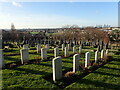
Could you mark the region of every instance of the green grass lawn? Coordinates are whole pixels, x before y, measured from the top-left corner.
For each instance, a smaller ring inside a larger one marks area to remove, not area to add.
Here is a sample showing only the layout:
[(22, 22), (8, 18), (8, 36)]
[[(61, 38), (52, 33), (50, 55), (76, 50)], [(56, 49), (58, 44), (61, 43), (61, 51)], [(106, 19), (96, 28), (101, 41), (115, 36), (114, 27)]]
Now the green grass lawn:
[(40, 32), (29, 32), (32, 34), (38, 34)]
[(83, 78), (84, 79), (79, 80), (76, 82), (72, 84), (65, 88), (99, 88), (100, 90), (100, 88), (104, 89), (102, 88), (107, 89), (113, 89), (117, 90), (120, 89), (120, 57), (118, 56), (114, 56), (115, 60), (110, 62), (97, 70)]
[[(41, 65), (25, 65), (17, 68), (11, 69), (6, 69), (2, 71), (2, 80), (3, 88), (57, 88), (56, 85), (55, 85), (50, 82), (47, 81), (42, 77), (47, 74), (49, 75), (49, 74), (46, 70), (46, 68), (49, 72), (49, 70), (52, 71), (48, 68), (50, 67), (48, 67)], [(43, 69), (40, 68), (42, 67)], [(45, 69), (43, 68), (45, 67)]]
[[(4, 57), (5, 61), (6, 64), (16, 62), (21, 60), (20, 51), (21, 48), (12, 48), (14, 49), (9, 49), (6, 51), (4, 50), (3, 54), (6, 55), (10, 55), (8, 56), (6, 56)], [(41, 55), (39, 52), (37, 55), (37, 51), (35, 47), (31, 47), (33, 48), (29, 48), (29, 60), (36, 59), (34, 58), (41, 57)], [(54, 57), (54, 49), (52, 48), (50, 48), (47, 54), (49, 58), (50, 57)], [(60, 50), (59, 53), (60, 57), (62, 54), (64, 57), (64, 51), (61, 51), (61, 48), (58, 49)], [(73, 54), (73, 50), (72, 47), (69, 51), (69, 55), (72, 54)], [(82, 58), (84, 58), (83, 54), (81, 57)], [(78, 49), (77, 47), (77, 52), (79, 52)], [(91, 52), (91, 54), (95, 54), (92, 52)], [(85, 53), (84, 49), (83, 52)], [(10, 56), (11, 54), (13, 56)], [(16, 54), (18, 55), (13, 55)], [(95, 57), (91, 58), (92, 59)], [(42, 47), (44, 47), (43, 45)], [(34, 55), (34, 53), (35, 53), (35, 54)], [(93, 55), (93, 56), (94, 56), (95, 55)]]
[[(48, 61), (46, 62), (42, 62), (38, 64), (33, 64), (25, 65), (18, 67), (10, 69), (6, 69), (2, 70), (2, 73), (3, 77), (2, 75), (3, 81), (3, 88), (17, 87), (26, 88), (55, 88), (57, 87), (53, 84), (49, 82), (42, 78), (45, 77), (50, 77), (52, 74), (52, 61)], [(72, 58), (69, 59), (62, 59), (63, 63), (62, 61), (62, 69), (63, 71), (67, 69), (72, 68)], [(67, 60), (67, 62), (65, 61)]]
[[(17, 67), (16, 67), (9, 69), (3, 69), (2, 72), (2, 82), (3, 80), (2, 84), (4, 89), (7, 88), (59, 88), (58, 86), (52, 83), (52, 82), (45, 79), (46, 77), (51, 78), (52, 78), (52, 60), (47, 60), (49, 61), (44, 61), (39, 63), (33, 64), (24, 65)], [(118, 60), (119, 56), (116, 56), (114, 55), (115, 60), (107, 64), (95, 71), (96, 72), (91, 73), (80, 80), (66, 87), (67, 88), (103, 88), (107, 89), (112, 88), (112, 89), (114, 88), (118, 89), (120, 84), (120, 72), (119, 74), (120, 68), (120, 61)], [(65, 71), (71, 69), (73, 66), (73, 56), (66, 58), (62, 58), (62, 71)], [(8, 63), (20, 61), (20, 55), (16, 55), (12, 56), (5, 56), (5, 63)], [(80, 55), (80, 64), (83, 58), (84, 60), (85, 58), (85, 52), (90, 51), (91, 55), (91, 60), (94, 60), (94, 52), (89, 48), (86, 49), (88, 50), (84, 49), (83, 48), (83, 53), (84, 54)], [(35, 48), (30, 48), (29, 51), (30, 54), (29, 55), (30, 60), (37, 58), (35, 57), (40, 57), (41, 54), (33, 54), (31, 53), (36, 52)], [(20, 49), (16, 49), (11, 52), (5, 52), (3, 53), (7, 55), (12, 53), (14, 54), (19, 52)], [(53, 48), (50, 48), (50, 51), (48, 54), (49, 57), (54, 57), (54, 53), (52, 52), (51, 54), (51, 51), (53, 51)], [(60, 55), (64, 55), (64, 51), (60, 51)], [(71, 49), (69, 53), (69, 54), (73, 54), (72, 49)], [(100, 54), (99, 52), (99, 56), (100, 58)], [(63, 83), (63, 80), (62, 82), (59, 83)], [(109, 51), (112, 52), (112, 51), (113, 50)], [(77, 51), (78, 53), (78, 50)]]
[(3, 53), (4, 55), (13, 54), (20, 54), (20, 48), (11, 48), (13, 49), (4, 50)]

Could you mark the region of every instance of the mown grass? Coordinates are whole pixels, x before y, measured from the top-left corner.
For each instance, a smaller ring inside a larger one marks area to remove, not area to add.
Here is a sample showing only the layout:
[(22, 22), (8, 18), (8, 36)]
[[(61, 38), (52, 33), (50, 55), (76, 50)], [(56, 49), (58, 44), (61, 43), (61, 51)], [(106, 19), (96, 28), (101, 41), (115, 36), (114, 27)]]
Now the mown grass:
[[(48, 62), (43, 61), (43, 62), (36, 64), (32, 64), (24, 65), (19, 67), (8, 69), (6, 69), (2, 70), (3, 75), (2, 79), (3, 77), (3, 88), (17, 87), (26, 88), (53, 88), (51, 87), (55, 88), (57, 87), (53, 84), (49, 82), (42, 78), (46, 77), (50, 77), (53, 78), (51, 77), (52, 73), (52, 61), (46, 61)], [(62, 69), (63, 71), (67, 69), (72, 68), (72, 60), (71, 60), (72, 58), (68, 59), (67, 60), (67, 62), (63, 62), (66, 61), (66, 59), (62, 59), (63, 63), (62, 61)], [(26, 78), (28, 79), (25, 79)]]
[(11, 48), (3, 51), (4, 55), (13, 54), (20, 54), (20, 48), (13, 48), (11, 49)]
[[(6, 69), (2, 70), (3, 74), (3, 88), (9, 88), (13, 87), (18, 88), (51, 88), (51, 87), (55, 88), (57, 87), (53, 84), (49, 82), (42, 78), (45, 77), (51, 77), (52, 73), (52, 61), (44, 61), (42, 62), (37, 64), (33, 64), (23, 65), (19, 67), (8, 69)], [(62, 58), (62, 71), (64, 71), (68, 69), (72, 68), (73, 57), (68, 57), (70, 58)], [(12, 62), (20, 61), (20, 55), (15, 55), (17, 56), (5, 56), (5, 60), (7, 63)], [(39, 54), (35, 55), (37, 54), (30, 54), (30, 59), (34, 59), (35, 56), (40, 56)], [(53, 56), (53, 54), (51, 53), (47, 54), (50, 56)], [(71, 53), (73, 52), (71, 51), (70, 51)], [(26, 78), (28, 79), (25, 79)]]
[(120, 57), (118, 56), (114, 56), (114, 61), (112, 61), (102, 67), (90, 74), (83, 78), (84, 79), (79, 80), (76, 82), (72, 84), (65, 88), (97, 88), (101, 89), (99, 88), (104, 89), (113, 89), (118, 90), (120, 87)]
[[(51, 82), (46, 80), (45, 77), (52, 78), (52, 60), (47, 60), (49, 61), (44, 61), (39, 63), (33, 64), (24, 65), (17, 67), (9, 69), (6, 69), (2, 70), (3, 74), (2, 79), (3, 79), (3, 83), (2, 84), (4, 89), (7, 88), (59, 88), (56, 85)], [(106, 67), (113, 68), (118, 68), (114, 71), (112, 71), (113, 69), (110, 71), (106, 69), (105, 70), (101, 68), (96, 71), (96, 74), (95, 72), (90, 74), (81, 80), (74, 83), (67, 87), (68, 88), (94, 88), (92, 87), (99, 88), (105, 88), (104, 84), (107, 83), (106, 85), (111, 85), (111, 89), (112, 88), (112, 84), (117, 88), (119, 83), (119, 81), (117, 81), (120, 78), (114, 76), (115, 73), (115, 76), (118, 76), (118, 74), (117, 74), (120, 67), (118, 67), (118, 65), (120, 66), (117, 62), (119, 61), (112, 61), (110, 65), (112, 64), (113, 67), (109, 67), (109, 65)], [(62, 58), (62, 71), (69, 70), (73, 65), (73, 56), (66, 58)], [(5, 60), (7, 64), (8, 63), (13, 62), (20, 61), (20, 55), (17, 55), (13, 56), (5, 56)], [(38, 54), (29, 54), (30, 61), (31, 60), (36, 58), (34, 57), (40, 57), (40, 53)], [(83, 54), (81, 54), (80, 57), (80, 64), (82, 59), (85, 59), (85, 55), (84, 53), (87, 51), (83, 49)], [(35, 48), (33, 48), (29, 50), (29, 53), (36, 52)], [(91, 53), (91, 59), (94, 60), (94, 52), (90, 51)], [(48, 53), (48, 56), (53, 57), (54, 57), (54, 53)], [(111, 84), (109, 84), (113, 81), (107, 80), (106, 79), (114, 78), (113, 77), (115, 78), (111, 80), (115, 81)], [(62, 55), (65, 53), (62, 51), (60, 51), (60, 55)], [(72, 54), (72, 48), (70, 51), (70, 54)], [(114, 85), (115, 82), (116, 81), (118, 82)], [(50, 50), (53, 51), (52, 47)], [(98, 83), (98, 85), (96, 84), (94, 83)], [(117, 55), (116, 58), (118, 58)], [(102, 71), (102, 73), (99, 72)], [(104, 72), (105, 74), (105, 75), (103, 74)], [(100, 52), (99, 55), (100, 57)], [(59, 82), (62, 83), (64, 82)], [(116, 65), (113, 65), (114, 64)], [(100, 73), (97, 73), (98, 72)]]
[[(57, 88), (55, 85), (49, 82), (44, 79), (43, 78), (44, 75), (49, 73), (43, 71), (39, 71), (42, 69), (39, 67), (37, 67), (39, 70), (35, 70), (36, 67), (34, 66), (30, 65), (32, 66), (27, 66), (16, 68), (9, 70), (10, 69), (3, 70), (2, 75), (3, 75), (2, 79), (3, 83), (2, 81), (3, 85), (3, 89), (6, 88), (19, 88), (17, 89), (22, 88)], [(30, 68), (31, 67), (33, 68)]]
[(38, 34), (40, 32), (29, 32), (32, 34)]
[[(8, 56), (3, 57), (5, 58), (5, 62), (6, 64), (16, 62), (21, 60), (20, 51), (21, 48), (14, 48), (12, 49), (4, 50), (3, 54), (6, 55), (10, 55)], [(41, 55), (39, 52), (37, 55), (37, 52), (36, 47), (33, 47), (29, 48), (29, 60), (36, 59), (34, 58), (41, 57)], [(49, 49), (50, 52), (47, 53), (48, 57), (54, 57), (54, 49), (52, 48)], [(82, 52), (84, 53), (88, 51), (92, 52), (91, 53), (91, 57), (92, 55), (91, 60), (94, 60), (94, 52), (93, 52), (89, 50), (85, 51), (87, 50), (85, 49), (84, 48)], [(61, 50), (61, 48), (59, 48), (60, 52), (59, 50), (59, 56), (62, 56), (60, 55), (64, 56), (64, 51)], [(69, 55), (71, 54), (75, 54), (73, 53), (73, 49), (72, 47), (69, 51)], [(81, 59), (84, 59), (86, 57), (83, 55), (82, 54)], [(78, 50), (78, 46), (77, 49), (77, 54), (79, 51)], [(13, 55), (16, 54), (18, 55)], [(44, 47), (43, 45), (42, 47)]]

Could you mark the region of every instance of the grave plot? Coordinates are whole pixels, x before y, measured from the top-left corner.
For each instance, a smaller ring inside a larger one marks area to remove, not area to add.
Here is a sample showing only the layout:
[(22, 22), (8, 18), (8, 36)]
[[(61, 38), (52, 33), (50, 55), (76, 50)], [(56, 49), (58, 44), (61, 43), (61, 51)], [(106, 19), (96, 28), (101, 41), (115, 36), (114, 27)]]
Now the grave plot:
[(70, 88), (91, 88), (96, 89), (94, 88), (101, 89), (112, 89), (116, 90), (120, 88), (120, 60), (119, 56), (114, 56), (114, 60), (103, 66), (97, 70), (92, 73), (91, 73), (83, 78), (72, 84), (66, 87), (67, 89)]
[(17, 56), (4, 56), (5, 62), (5, 64), (17, 62), (21, 60), (20, 57), (21, 59), (20, 55), (15, 55)]
[[(42, 71), (38, 71), (41, 70), (43, 68), (45, 67), (43, 65), (37, 65), (39, 66), (35, 65), (36, 66), (30, 65), (31, 66), (26, 66), (22, 67), (24, 66), (17, 68), (11, 69), (7, 69), (3, 70), (3, 74), (1, 75), (3, 75), (2, 80), (3, 81), (2, 84), (3, 88), (16, 88), (20, 89), (25, 88), (34, 88), (32, 89), (37, 88), (57, 88), (57, 86), (48, 81), (43, 78), (43, 75), (49, 74), (47, 72), (43, 72), (47, 70)], [(40, 68), (40, 66), (42, 66), (44, 67)], [(36, 68), (39, 69), (39, 70), (36, 70)], [(50, 68), (45, 68), (48, 69)]]
[[(26, 82), (24, 83), (23, 81), (24, 78), (23, 75), (25, 74), (25, 77), (29, 76), (30, 73), (30, 71), (33, 75), (30, 76), (36, 77), (36, 76), (33, 76), (37, 74), (37, 75), (41, 75), (42, 78), (44, 78), (48, 80), (48, 79), (51, 79), (52, 80), (51, 74), (52, 75), (52, 61), (42, 62), (37, 64), (29, 64), (29, 65), (23, 65), (23, 66), (20, 66), (15, 68), (11, 68), (11, 69), (5, 69), (5, 70), (3, 70), (3, 85), (4, 87), (9, 88), (9, 87), (21, 87), (22, 88), (24, 84), (24, 87), (29, 87), (29, 83), (27, 83)], [(62, 59), (63, 62), (62, 62), (62, 71), (65, 71), (65, 70), (71, 69), (73, 64), (72, 63), (73, 60), (72, 60), (74, 58), (70, 57), (70, 59), (69, 58), (64, 58), (64, 59)], [(43, 84), (43, 82), (41, 82), (42, 79), (40, 79), (40, 77), (38, 78), (37, 79), (40, 80), (38, 83), (41, 83), (41, 85), (39, 87), (37, 86), (39, 88), (41, 87), (42, 88), (45, 85), (41, 86)], [(11, 77), (10, 79), (8, 79), (8, 81), (6, 82), (7, 77)], [(18, 84), (16, 85), (15, 82), (18, 82)], [(13, 80), (13, 82), (10, 83), (11, 80)], [(36, 88), (36, 86), (33, 85), (34, 86), (33, 88)], [(20, 77), (18, 79), (15, 78)], [(48, 87), (52, 87), (48, 85)], [(32, 78), (29, 78), (29, 79), (32, 79)], [(47, 82), (47, 81), (44, 81), (44, 82)], [(6, 73), (7, 71), (8, 73)], [(21, 80), (19, 81), (19, 79)], [(46, 85), (46, 83), (44, 83)], [(6, 86), (4, 86), (5, 84)], [(34, 81), (37, 82), (37, 81)], [(23, 73), (22, 72), (23, 71)], [(21, 74), (23, 74), (21, 75)], [(10, 84), (8, 85), (8, 84)], [(19, 73), (18, 72), (19, 72)], [(18, 74), (17, 73), (18, 73)], [(21, 73), (21, 74), (20, 73)], [(17, 74), (17, 75), (16, 75)], [(13, 78), (12, 78), (13, 77)], [(35, 79), (36, 80), (36, 79)], [(27, 80), (26, 80), (27, 81)], [(4, 82), (5, 81), (5, 82)], [(31, 82), (31, 81), (30, 81)], [(14, 83), (14, 84), (13, 84)], [(21, 84), (20, 83), (21, 83)], [(23, 83), (23, 84), (22, 83)], [(25, 83), (26, 83), (26, 84)], [(34, 84), (34, 83), (33, 83)], [(15, 85), (14, 85), (15, 84)], [(7, 86), (7, 87), (6, 86)], [(47, 88), (47, 87), (46, 88)]]
[(19, 48), (15, 48), (9, 49), (9, 48), (5, 50), (3, 50), (5, 56), (15, 55), (19, 55), (20, 54), (19, 50), (21, 49)]
[[(22, 61), (21, 60), (21, 55), (15, 55), (11, 56), (4, 56), (5, 62), (5, 64), (14, 63)], [(36, 54), (29, 54), (29, 58), (30, 60), (39, 59), (40, 57), (40, 55)]]
[[(20, 58), (21, 57), (20, 52), (21, 49), (13, 48), (15, 51), (19, 52), (19, 54), (11, 53), (10, 51), (10, 55), (8, 51), (6, 55), (6, 51), (4, 54), (5, 62), (7, 64), (11, 63), (20, 62), (21, 61)], [(39, 53), (37, 53), (36, 47), (33, 47), (29, 49), (29, 60), (38, 60), (36, 59), (41, 60), (41, 54)], [(51, 60), (52, 60), (53, 57), (54, 59), (54, 54), (53, 56), (54, 52), (54, 48), (50, 48), (47, 52), (48, 52), (47, 55), (48, 59)], [(64, 56), (64, 51), (61, 50), (61, 46), (59, 49), (59, 56), (65, 57)], [(69, 51), (69, 55), (73, 55), (73, 52), (72, 47)], [(44, 47), (43, 45), (42, 47)], [(77, 49), (77, 51), (78, 51), (78, 50)]]
[[(17, 55), (13, 56), (5, 56), (5, 63), (7, 63), (7, 64), (19, 61), (20, 63), (21, 59), (20, 61), (20, 55)], [(31, 48), (29, 51), (30, 55), (29, 53), (30, 60), (40, 60), (41, 58), (40, 54), (34, 53), (30, 53), (34, 51), (35, 53), (36, 51), (37, 50), (33, 50), (33, 47), (31, 51)], [(52, 57), (48, 59), (52, 60), (52, 58), (54, 58), (53, 52), (54, 54), (53, 48), (49, 48), (51, 49), (47, 52), (51, 52), (46, 54), (48, 54), (48, 57)], [(60, 47), (59, 54), (60, 56), (64, 57), (64, 52), (63, 50), (62, 52)], [(74, 55), (73, 52), (73, 50), (71, 49), (69, 49), (69, 55), (72, 55), (70, 54)], [(91, 52), (91, 55), (95, 53), (93, 52)], [(94, 60), (94, 58), (90, 58), (93, 60)], [(76, 47), (77, 48), (80, 46)], [(79, 53), (78, 49), (77, 50)], [(85, 54), (80, 54), (83, 55)], [(35, 48), (34, 47), (34, 49), (35, 49)], [(84, 53), (84, 50), (83, 51)], [(69, 56), (68, 55), (68, 57), (69, 57)], [(81, 58), (82, 60), (82, 57)]]
[[(26, 88), (31, 86), (31, 88), (43, 88), (43, 86), (48, 85), (46, 88), (64, 88), (71, 84), (76, 82), (77, 79), (78, 81), (78, 77), (84, 78), (83, 77), (85, 76), (89, 74), (90, 73), (84, 73), (84, 69), (81, 68), (80, 71), (76, 72), (74, 76), (74, 73), (71, 74), (73, 74), (72, 78), (71, 76), (69, 77), (65, 77), (65, 74), (68, 72), (73, 71), (73, 55), (72, 55), (69, 57), (64, 58), (64, 57), (61, 58), (62, 62), (62, 71), (63, 75), (61, 76), (63, 76), (61, 80), (56, 82), (53, 81), (53, 79), (52, 74), (53, 76), (52, 60), (54, 56), (54, 53), (52, 48), (51, 51), (48, 52), (50, 57), (52, 57), (52, 59), (50, 60), (40, 62), (32, 64), (24, 65), (17, 67), (15, 67), (8, 69), (1, 70), (3, 71), (3, 85), (4, 89), (6, 86), (6, 88), (13, 87), (17, 88), (18, 87), (22, 88)], [(85, 53), (84, 53), (80, 55), (80, 61), (79, 61), (81, 65), (81, 62), (83, 62), (83, 65), (85, 65), (85, 61), (81, 61), (83, 60), (81, 59), (85, 59)], [(91, 51), (90, 50), (91, 60), (92, 61), (94, 61), (95, 56), (95, 52)], [(33, 55), (41, 55), (39, 54), (41, 53), (37, 54), (37, 51), (36, 54), (31, 54), (30, 53), (31, 57), (29, 57), (34, 59)], [(70, 50), (71, 54), (73, 54), (73, 50), (72, 49)], [(64, 51), (61, 51), (60, 53), (64, 55)], [(99, 52), (99, 57), (101, 56), (101, 52)], [(26, 77), (30, 77), (28, 79), (24, 80)], [(9, 81), (14, 80), (11, 82)], [(74, 80), (75, 78), (75, 82)], [(27, 82), (28, 80), (28, 84)], [(15, 83), (16, 82), (18, 83)], [(31, 82), (33, 83), (30, 83)]]
[[(6, 63), (7, 64), (15, 62), (16, 62), (20, 61), (18, 62), (22, 61), (20, 59), (21, 55), (20, 54), (20, 49), (14, 48), (13, 49), (15, 50), (13, 51), (8, 52), (4, 51), (5, 64)], [(39, 53), (37, 54), (36, 48), (32, 47), (31, 49), (30, 47), (29, 54), (30, 60), (39, 59), (40, 59), (40, 54)], [(15, 54), (14, 52), (15, 51), (18, 52), (19, 52), (19, 54)]]
[[(31, 88), (53, 88), (51, 87), (55, 88), (55, 85), (51, 83), (54, 83), (50, 81), (52, 81), (52, 61), (46, 61), (48, 62), (43, 62), (36, 64), (30, 64), (21, 66), (14, 68), (2, 70), (3, 72), (3, 87), (9, 88), (12, 87), (19, 87), (24, 88), (22, 87), (26, 88), (31, 86)], [(63, 62), (62, 65), (62, 71), (72, 68), (72, 60), (67, 59), (68, 62)], [(26, 78), (28, 79), (24, 80)], [(9, 81), (13, 80), (12, 81), (12, 82)], [(47, 85), (47, 87), (44, 86)], [(67, 60), (62, 60), (65, 61)], [(30, 77), (28, 78), (26, 77)], [(10, 77), (12, 78), (9, 78)], [(16, 82), (18, 83), (15, 83)], [(31, 83), (32, 82), (34, 83)]]

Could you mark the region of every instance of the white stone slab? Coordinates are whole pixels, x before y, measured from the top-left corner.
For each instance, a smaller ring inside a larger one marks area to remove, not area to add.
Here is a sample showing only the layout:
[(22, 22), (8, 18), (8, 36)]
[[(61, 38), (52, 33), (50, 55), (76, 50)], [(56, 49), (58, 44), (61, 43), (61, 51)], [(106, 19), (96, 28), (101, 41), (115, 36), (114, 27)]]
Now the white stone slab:
[(2, 69), (5, 65), (4, 61), (3, 50), (0, 50), (0, 69)]
[(80, 46), (79, 49), (79, 53), (82, 53), (82, 46)]
[(41, 48), (41, 58), (42, 60), (46, 60), (47, 58), (47, 48)]
[(27, 45), (23, 45), (23, 49), (28, 49), (28, 45), (26, 44)]
[(98, 60), (98, 51), (96, 51), (95, 54), (95, 64)]
[(39, 45), (41, 44), (37, 45), (37, 53), (40, 53), (41, 51), (41, 45)]
[(73, 53), (76, 53), (76, 46), (73, 46)]
[(85, 67), (89, 67), (88, 66), (90, 62), (90, 52), (86, 52), (85, 55)]
[(101, 53), (101, 59), (105, 58), (104, 57), (104, 50), (102, 50)]
[(71, 47), (69, 43), (68, 45), (68, 49), (69, 51)]
[(61, 57), (57, 57), (52, 60), (53, 73), (53, 81), (60, 80), (62, 77), (62, 64)]
[(109, 52), (109, 51), (107, 48), (106, 53), (107, 56)]
[(29, 62), (29, 54), (28, 49), (22, 49), (20, 50), (21, 56), (21, 63), (23, 64), (27, 62)]
[(54, 57), (57, 57), (59, 54), (59, 48), (57, 47), (55, 48), (54, 49)]
[(49, 44), (46, 44), (45, 48), (48, 50), (49, 50)]
[(0, 49), (2, 49), (2, 38), (0, 38)]
[(73, 57), (73, 72), (79, 71), (79, 66), (80, 66), (79, 62), (80, 58), (79, 54), (75, 54)]
[(62, 44), (62, 51), (64, 51), (65, 45), (66, 44)]
[(64, 55), (65, 57), (69, 56), (68, 48), (66, 46), (65, 49)]

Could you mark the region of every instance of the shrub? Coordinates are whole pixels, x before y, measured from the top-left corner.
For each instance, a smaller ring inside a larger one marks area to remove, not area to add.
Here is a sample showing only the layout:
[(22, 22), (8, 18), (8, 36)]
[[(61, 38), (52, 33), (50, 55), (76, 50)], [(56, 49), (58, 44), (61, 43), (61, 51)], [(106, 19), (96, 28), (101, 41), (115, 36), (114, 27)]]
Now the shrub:
[(10, 63), (10, 68), (11, 68), (18, 65), (15, 64), (17, 63), (12, 63), (11, 65)]
[(34, 57), (34, 59), (38, 60), (42, 58), (38, 56), (39, 57)]
[(96, 63), (93, 63), (94, 66), (98, 66), (100, 64)]
[(82, 63), (83, 62), (86, 60), (82, 59)]
[(95, 52), (96, 52), (96, 50), (92, 50)]
[(38, 63), (39, 63), (41, 59), (41, 57), (37, 56), (39, 57), (34, 57), (34, 58), (37, 64)]
[(92, 66), (92, 63), (89, 63), (88, 66)]
[(10, 49), (11, 48), (14, 48), (14, 45), (13, 44), (9, 44)]
[(119, 55), (120, 55), (120, 51), (119, 51), (114, 54)]
[(75, 72), (70, 71), (70, 72), (65, 73), (65, 77), (70, 77), (75, 75)]
[(114, 58), (111, 56), (105, 56), (104, 59), (105, 61), (112, 60)]
[(88, 69), (93, 69), (95, 67), (91, 66), (88, 66)]
[(120, 51), (120, 49), (117, 50)]

